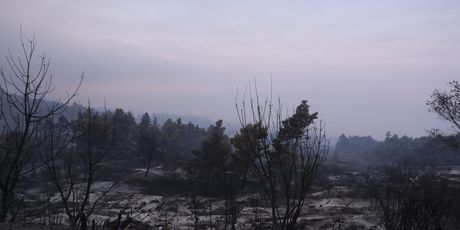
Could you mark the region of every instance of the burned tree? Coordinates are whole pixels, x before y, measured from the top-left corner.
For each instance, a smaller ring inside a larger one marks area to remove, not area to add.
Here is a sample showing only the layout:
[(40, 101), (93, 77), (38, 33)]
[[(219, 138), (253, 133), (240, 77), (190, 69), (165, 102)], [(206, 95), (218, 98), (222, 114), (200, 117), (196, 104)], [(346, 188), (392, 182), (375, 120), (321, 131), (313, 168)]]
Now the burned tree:
[(420, 230), (443, 229), (450, 229), (448, 223), (452, 207), (452, 198), (449, 193), (453, 189), (449, 187), (448, 180), (431, 173), (425, 173), (421, 175), (418, 172), (406, 170), (398, 167), (386, 167), (380, 172), (374, 173), (365, 177), (365, 185), (361, 187), (366, 189), (373, 205), (380, 217), (381, 223), (386, 229), (395, 229), (410, 230), (415, 229)]
[[(48, 172), (51, 181), (58, 193), (65, 213), (68, 219), (69, 225), (69, 229), (86, 229), (92, 215), (100, 202), (115, 184), (113, 182), (101, 191), (94, 191), (94, 184), (97, 173), (103, 166), (107, 159), (109, 152), (113, 146), (115, 141), (115, 137), (108, 124), (108, 117), (107, 112), (100, 114), (93, 111), (89, 105), (87, 110), (79, 115), (72, 134), (68, 134), (58, 126), (52, 124), (47, 130), (47, 141), (44, 146), (46, 151), (42, 154), (42, 158)], [(95, 192), (101, 192), (92, 200), (90, 200), (91, 194)]]
[(150, 170), (154, 155), (157, 153), (159, 134), (160, 131), (157, 122), (152, 123), (151, 119), (148, 113), (144, 113), (138, 126), (138, 133), (137, 150), (139, 154), (144, 158), (147, 163), (145, 177), (147, 177)]
[(242, 127), (235, 139), (247, 139), (239, 150), (242, 154), (242, 158), (246, 160), (250, 167), (251, 174), (260, 182), (260, 186), (270, 205), (270, 215), (273, 229), (296, 229), (299, 216), (301, 215), (307, 193), (315, 179), (318, 169), (325, 161), (328, 151), (328, 147), (324, 127), (321, 122), (316, 127), (314, 122), (318, 117), (318, 113), (310, 113), (310, 108), (307, 101), (303, 101), (296, 109), (293, 115), (284, 119), (279, 101), (277, 109), (271, 101), (260, 102), (256, 89), (255, 98), (250, 98), (250, 104), (246, 104), (245, 99), (236, 107)]
[(63, 101), (58, 100), (53, 102), (46, 101), (54, 89), (52, 83), (52, 77), (48, 73), (50, 62), (48, 58), (44, 55), (37, 58), (36, 54), (37, 42), (35, 38), (27, 39), (21, 32), (20, 37), (22, 50), (22, 55), (17, 57), (10, 53), (6, 58), (8, 72), (0, 70), (1, 79), (0, 84), (0, 92), (2, 100), (0, 125), (2, 130), (2, 137), (0, 143), (0, 222), (4, 222), (8, 218), (8, 213), (14, 201), (15, 190), (22, 177), (40, 165), (31, 165), (29, 160), (33, 158), (34, 140), (43, 121), (62, 112), (71, 100), (75, 97), (83, 79), (83, 74), (74, 91), (70, 92)]

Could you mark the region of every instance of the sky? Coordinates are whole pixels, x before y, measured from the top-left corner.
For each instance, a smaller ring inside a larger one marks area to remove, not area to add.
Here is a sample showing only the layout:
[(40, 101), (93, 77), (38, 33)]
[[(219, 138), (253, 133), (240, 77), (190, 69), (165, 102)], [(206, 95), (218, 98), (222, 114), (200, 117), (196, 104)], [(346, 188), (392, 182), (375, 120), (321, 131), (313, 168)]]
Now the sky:
[(432, 127), (448, 130), (449, 126), (428, 110), (425, 104), (434, 88), (445, 89), (448, 81), (460, 79), (460, 1), (389, 0), (377, 1), (319, 1), (245, 1), (241, 0), (223, 1), (216, 0), (204, 1), (105, 0), (93, 1), (31, 0), (12, 1), (0, 0), (0, 66), (7, 70), (4, 56), (11, 52), (15, 55), (20, 54), (19, 33), (21, 27), (24, 34), (30, 37), (35, 33), (39, 52), (50, 58), (55, 91), (52, 97), (61, 97), (78, 82), (78, 77), (84, 72), (85, 77), (77, 101), (85, 104), (88, 99), (96, 106), (120, 107), (137, 113), (148, 112), (195, 115), (237, 122), (235, 107), (236, 95), (241, 93), (252, 79), (256, 80), (261, 97), (269, 97), (272, 88), (273, 96), (281, 99), (284, 110), (294, 109), (303, 99), (308, 100), (312, 111), (317, 111), (331, 137), (344, 133), (350, 135), (370, 135), (381, 139), (388, 130), (399, 135), (424, 136)]

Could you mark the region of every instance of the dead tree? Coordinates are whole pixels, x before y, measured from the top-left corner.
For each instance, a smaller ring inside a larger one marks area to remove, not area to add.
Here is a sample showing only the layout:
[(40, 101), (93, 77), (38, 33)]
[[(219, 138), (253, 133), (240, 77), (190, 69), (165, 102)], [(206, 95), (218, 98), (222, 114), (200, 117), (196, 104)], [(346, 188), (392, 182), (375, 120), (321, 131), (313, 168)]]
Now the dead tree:
[(187, 182), (190, 199), (189, 208), (191, 213), (191, 217), (193, 220), (194, 225), (194, 229), (198, 229), (199, 224), (200, 220), (199, 215), (200, 202), (198, 197), (197, 196), (197, 183), (196, 172), (194, 167), (188, 167), (187, 169), (186, 180)]
[(271, 99), (260, 102), (256, 87), (254, 87), (255, 96), (250, 88), (250, 101), (247, 105), (245, 97), (240, 104), (237, 103), (236, 107), (242, 128), (237, 136), (244, 137), (245, 153), (243, 157), (250, 165), (251, 173), (260, 183), (263, 193), (270, 203), (271, 213), (272, 229), (296, 229), (298, 219), (302, 211), (307, 193), (317, 174), (318, 169), (325, 161), (328, 151), (328, 147), (324, 127), (320, 122), (318, 126), (313, 125), (318, 113), (310, 113), (307, 101), (302, 101), (293, 115), (284, 119), (280, 101), (278, 99), (278, 106), (274, 105)]
[(4, 222), (7, 219), (8, 213), (14, 200), (14, 196), (16, 187), (21, 178), (25, 175), (41, 165), (30, 167), (28, 165), (31, 158), (31, 151), (34, 147), (32, 141), (37, 135), (40, 126), (43, 121), (63, 111), (71, 100), (75, 97), (82, 83), (83, 75), (82, 74), (75, 90), (69, 93), (63, 101), (58, 100), (53, 102), (46, 101), (54, 89), (52, 83), (52, 78), (48, 72), (50, 64), (49, 59), (45, 56), (36, 57), (37, 42), (34, 37), (27, 39), (21, 32), (20, 37), (22, 52), (21, 56), (15, 57), (10, 53), (6, 58), (7, 66), (10, 72), (5, 72), (2, 68), (0, 71), (1, 78), (0, 83), (0, 92), (2, 100), (2, 104), (0, 113), (2, 114), (0, 122), (3, 133), (0, 143), (1, 150), (0, 157), (0, 222)]
[(236, 228), (237, 221), (239, 212), (241, 211), (236, 199), (237, 197), (237, 193), (236, 193), (238, 186), (236, 177), (232, 171), (227, 171), (225, 175), (225, 199), (224, 203), (225, 207), (224, 224), (224, 229), (230, 229), (235, 230)]
[(43, 158), (52, 183), (59, 193), (63, 208), (69, 222), (69, 229), (86, 229), (88, 222), (101, 201), (115, 184), (111, 184), (98, 195), (95, 200), (90, 201), (90, 195), (95, 192), (93, 188), (96, 174), (106, 161), (109, 151), (113, 145), (114, 140), (108, 125), (107, 111), (101, 115), (93, 111), (89, 105), (87, 109), (84, 113), (80, 113), (76, 123), (75, 133), (70, 137), (71, 141), (65, 140), (59, 142), (58, 138), (63, 136), (62, 131), (53, 127), (49, 129), (48, 138), (47, 153)]

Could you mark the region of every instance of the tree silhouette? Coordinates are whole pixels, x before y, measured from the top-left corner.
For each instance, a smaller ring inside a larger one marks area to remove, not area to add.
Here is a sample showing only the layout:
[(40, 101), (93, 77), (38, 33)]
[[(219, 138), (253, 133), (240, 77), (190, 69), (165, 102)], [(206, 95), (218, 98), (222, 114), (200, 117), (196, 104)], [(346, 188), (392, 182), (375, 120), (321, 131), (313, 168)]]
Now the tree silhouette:
[(448, 82), (449, 90), (447, 91), (443, 91), (436, 89), (433, 92), (430, 99), (426, 103), (429, 107), (431, 111), (436, 113), (443, 119), (451, 124), (453, 129), (455, 130), (453, 134), (446, 135), (441, 133), (438, 129), (434, 129), (431, 131), (432, 135), (443, 141), (448, 143), (453, 146), (458, 148), (460, 145), (460, 85), (458, 81), (454, 80), (455, 81)]
[(22, 55), (16, 58), (11, 53), (6, 58), (7, 64), (9, 72), (0, 69), (0, 92), (2, 104), (0, 110), (2, 137), (0, 143), (0, 222), (4, 222), (8, 216), (8, 212), (13, 204), (15, 189), (21, 178), (41, 165), (35, 166), (31, 169), (27, 168), (30, 159), (34, 159), (33, 153), (35, 148), (33, 140), (37, 138), (40, 128), (44, 121), (63, 112), (72, 99), (76, 96), (83, 79), (83, 75), (81, 75), (80, 80), (75, 89), (69, 93), (63, 101), (58, 100), (53, 102), (47, 101), (47, 99), (53, 91), (52, 77), (48, 72), (50, 65), (49, 59), (44, 55), (37, 57), (36, 53), (37, 43), (35, 36), (31, 39), (26, 39), (21, 30), (20, 38), (22, 50)]
[[(246, 142), (243, 149), (248, 154), (245, 158), (251, 166), (251, 172), (259, 182), (263, 193), (270, 203), (272, 227), (274, 229), (298, 229), (297, 221), (302, 211), (307, 193), (315, 178), (319, 167), (325, 162), (328, 151), (328, 145), (325, 133), (324, 126), (320, 123), (318, 127), (313, 124), (318, 117), (318, 113), (310, 113), (309, 106), (305, 100), (297, 107), (294, 114), (284, 119), (280, 100), (277, 109), (270, 99), (261, 103), (255, 86), (255, 96), (251, 93), (250, 103), (246, 104), (245, 97), (237, 107), (238, 115), (242, 128), (238, 137), (246, 137)], [(261, 126), (255, 130), (254, 126)]]

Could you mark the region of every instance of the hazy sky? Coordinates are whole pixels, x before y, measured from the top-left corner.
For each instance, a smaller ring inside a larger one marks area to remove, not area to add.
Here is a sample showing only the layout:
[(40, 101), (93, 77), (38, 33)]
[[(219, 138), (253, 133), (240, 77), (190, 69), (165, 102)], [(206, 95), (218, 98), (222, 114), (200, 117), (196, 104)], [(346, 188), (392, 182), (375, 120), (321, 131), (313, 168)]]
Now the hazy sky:
[[(56, 94), (64, 93), (63, 88), (72, 88), (83, 70), (86, 76), (78, 100), (83, 102), (90, 98), (93, 103), (100, 106), (105, 98), (109, 107), (119, 107), (139, 113), (143, 111), (183, 114), (193, 114), (216, 119), (237, 121), (234, 107), (237, 88), (243, 89), (252, 77), (256, 78), (261, 92), (268, 94), (272, 78), (275, 96), (279, 95), (287, 108), (294, 107), (303, 99), (308, 99), (312, 107), (326, 123), (330, 135), (347, 134), (371, 135), (381, 138), (387, 130), (400, 135), (420, 136), (433, 127), (444, 127), (434, 114), (429, 113), (425, 103), (434, 88), (445, 88), (447, 81), (460, 79), (460, 0), (370, 1), (266, 1), (185, 1), (122, 0), (116, 1), (0, 0), (0, 55), (5, 57), (9, 48), (14, 54), (19, 52), (19, 24), (29, 36), (35, 31), (40, 51), (51, 58), (51, 70), (58, 88)], [(0, 63), (5, 68), (4, 57)]]

